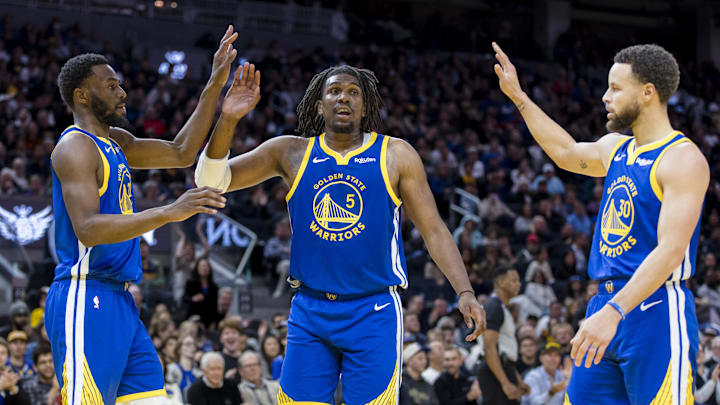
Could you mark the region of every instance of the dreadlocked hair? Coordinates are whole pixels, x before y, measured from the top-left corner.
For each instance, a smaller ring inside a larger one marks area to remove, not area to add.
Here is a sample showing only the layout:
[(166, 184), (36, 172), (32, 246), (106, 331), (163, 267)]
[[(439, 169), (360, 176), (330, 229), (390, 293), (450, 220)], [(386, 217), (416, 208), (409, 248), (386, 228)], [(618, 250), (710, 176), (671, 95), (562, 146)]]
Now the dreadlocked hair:
[(377, 86), (379, 82), (373, 71), (346, 65), (329, 67), (313, 77), (302, 99), (296, 109), (298, 124), (297, 133), (304, 137), (311, 137), (319, 135), (326, 130), (323, 116), (317, 112), (317, 101), (321, 99), (324, 85), (328, 77), (340, 74), (349, 74), (358, 79), (362, 93), (365, 115), (361, 120), (359, 129), (363, 132), (370, 132), (378, 129), (382, 123), (380, 112), (383, 102)]

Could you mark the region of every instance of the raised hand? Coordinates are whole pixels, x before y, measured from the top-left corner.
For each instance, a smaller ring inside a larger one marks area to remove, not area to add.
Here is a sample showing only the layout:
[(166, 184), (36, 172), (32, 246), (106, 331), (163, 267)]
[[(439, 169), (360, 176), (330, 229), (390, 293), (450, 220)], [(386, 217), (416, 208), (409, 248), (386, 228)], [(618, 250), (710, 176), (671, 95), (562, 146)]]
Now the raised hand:
[(260, 99), (260, 71), (255, 69), (255, 65), (247, 62), (243, 65), (242, 69), (238, 68), (235, 74), (233, 82), (226, 94), (222, 106), (222, 114), (238, 120), (244, 116), (254, 108)]
[(484, 309), (478, 302), (474, 294), (461, 294), (458, 301), (458, 308), (462, 314), (466, 323), (467, 327), (472, 329), (474, 321), (475, 327), (473, 332), (465, 338), (469, 342), (474, 340), (484, 332), (486, 328), (486, 315)]
[(208, 187), (199, 187), (187, 191), (174, 202), (166, 207), (166, 213), (172, 222), (180, 222), (198, 213), (214, 214), (218, 212), (215, 208), (224, 208), (226, 200), (220, 193), (220, 190)]
[(494, 70), (498, 78), (501, 91), (514, 102), (523, 94), (519, 81), (515, 67), (510, 61), (508, 57), (502, 50), (497, 43), (493, 42), (492, 47), (495, 52), (495, 56), (499, 63), (494, 65)]
[(238, 33), (234, 31), (233, 25), (229, 25), (221, 40), (218, 48), (213, 57), (213, 62), (211, 76), (209, 82), (210, 83), (220, 86), (224, 86), (229, 76), (231, 66), (237, 55), (237, 51), (232, 44), (238, 37)]

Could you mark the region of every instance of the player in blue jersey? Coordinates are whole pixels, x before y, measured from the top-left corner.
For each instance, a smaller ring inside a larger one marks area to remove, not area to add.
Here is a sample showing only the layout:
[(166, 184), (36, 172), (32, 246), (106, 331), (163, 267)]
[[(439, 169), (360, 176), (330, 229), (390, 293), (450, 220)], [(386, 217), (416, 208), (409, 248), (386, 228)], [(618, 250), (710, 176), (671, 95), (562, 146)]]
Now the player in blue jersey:
[(82, 54), (68, 60), (59, 73), (58, 84), (63, 100), (73, 112), (74, 124), (63, 132), (52, 155), (53, 201), (55, 220), (55, 237), (59, 261), (47, 299), (45, 323), (51, 344), (64, 405), (127, 403), (137, 405), (165, 405), (164, 378), (158, 356), (142, 323), (127, 285), (139, 282), (142, 275), (138, 236), (169, 222), (181, 221), (197, 213), (215, 213), (216, 209), (224, 206), (225, 200), (217, 191), (206, 187), (190, 190), (171, 204), (136, 213), (129, 168), (158, 168), (185, 167), (191, 165), (210, 127), (221, 90), (228, 78), (231, 65), (236, 55), (232, 45), (237, 36), (231, 25), (226, 32), (214, 57), (211, 76), (192, 115), (173, 141), (138, 139), (125, 131), (114, 127), (125, 122), (125, 94), (115, 72), (103, 56), (95, 54)]
[[(543, 112), (521, 89), (515, 68), (497, 44), (492, 43), (499, 63), (494, 66), (502, 90), (517, 106), (534, 138), (557, 165), (566, 170), (594, 177), (606, 177), (588, 268), (589, 277), (599, 281), (599, 292), (588, 305), (586, 319), (573, 339), (571, 355), (576, 361), (565, 400), (565, 404), (693, 404), (693, 376), (698, 345), (698, 329), (693, 295), (684, 283), (694, 273), (701, 212), (709, 180), (709, 165), (700, 150), (681, 133), (672, 128), (667, 111), (667, 101), (677, 89), (680, 74), (676, 60), (669, 52), (657, 45), (638, 45), (625, 48), (616, 54), (608, 76), (608, 88), (602, 98), (608, 112), (606, 128), (611, 132), (595, 142), (577, 142), (562, 128)], [(617, 133), (632, 129), (632, 137)]]
[[(331, 67), (314, 76), (297, 109), (300, 136), (280, 136), (263, 143), (254, 150), (228, 160), (230, 143), (238, 115), (222, 114), (207, 147), (201, 155), (195, 175), (197, 183), (231, 191), (252, 186), (272, 177), (280, 176), (290, 188), (286, 197), (293, 232), (289, 275), (293, 286), (299, 289), (291, 305), (286, 353), (280, 381), (279, 403), (330, 404), (341, 373), (344, 399), (348, 405), (371, 404), (397, 404), (402, 364), (402, 309), (397, 288), (406, 288), (408, 283), (400, 227), (401, 204), (424, 238), (431, 255), (459, 294), (458, 306), (469, 328), (476, 327), (467, 340), (476, 339), (485, 329), (484, 312), (476, 299), (458, 250), (435, 205), (420, 157), (407, 142), (372, 131), (381, 124), (380, 112), (381, 101), (375, 76), (371, 71), (347, 66)], [(252, 66), (246, 66), (242, 77), (235, 77), (235, 84), (259, 86), (259, 76)]]

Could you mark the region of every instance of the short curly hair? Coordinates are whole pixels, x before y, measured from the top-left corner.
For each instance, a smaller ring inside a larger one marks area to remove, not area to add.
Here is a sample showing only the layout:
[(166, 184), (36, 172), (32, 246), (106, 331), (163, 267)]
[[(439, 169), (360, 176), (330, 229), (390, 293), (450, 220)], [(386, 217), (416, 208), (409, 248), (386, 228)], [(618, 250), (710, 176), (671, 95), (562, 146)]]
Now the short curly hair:
[(680, 76), (680, 72), (678, 64), (674, 56), (662, 47), (655, 44), (644, 44), (627, 47), (621, 50), (614, 56), (614, 63), (630, 64), (633, 73), (638, 80), (643, 83), (652, 83), (656, 89), (661, 103), (667, 103), (668, 99), (674, 94), (678, 87)]
[(92, 75), (92, 67), (96, 65), (109, 64), (109, 62), (103, 55), (92, 53), (84, 53), (71, 58), (63, 65), (58, 76), (57, 82), (62, 99), (71, 109), (74, 108), (73, 95), (74, 90), (82, 85), (85, 80)]

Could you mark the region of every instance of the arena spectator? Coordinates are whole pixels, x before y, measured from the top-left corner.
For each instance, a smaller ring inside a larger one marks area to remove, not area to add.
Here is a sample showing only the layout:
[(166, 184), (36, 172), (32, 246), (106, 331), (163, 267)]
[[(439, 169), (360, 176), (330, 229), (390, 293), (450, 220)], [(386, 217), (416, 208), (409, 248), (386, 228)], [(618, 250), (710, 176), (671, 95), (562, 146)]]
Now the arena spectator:
[(33, 356), (33, 361), (35, 368), (37, 374), (23, 381), (22, 387), (29, 398), (31, 404), (46, 405), (51, 405), (55, 404), (60, 393), (60, 388), (55, 375), (52, 353), (49, 345), (45, 344), (41, 344), (34, 349)]
[(282, 348), (279, 337), (271, 334), (266, 334), (261, 343), (261, 361), (263, 376), (263, 378), (276, 380), (273, 375), (272, 364), (277, 357), (281, 357), (281, 350)]
[(426, 369), (422, 373), (422, 377), (428, 384), (433, 385), (438, 378), (442, 373), (444, 369), (443, 365), (444, 361), (444, 347), (442, 343), (438, 341), (430, 341), (428, 345), (429, 349), (427, 353), (428, 365)]
[(524, 380), (526, 384), (530, 387), (527, 404), (531, 405), (562, 405), (570, 375), (571, 370), (560, 370), (561, 360), (560, 345), (551, 342), (546, 344), (540, 354), (540, 366), (529, 371)]
[(463, 359), (462, 354), (458, 347), (452, 346), (446, 348), (444, 352), (444, 362), (443, 360), (444, 372), (437, 379), (434, 384), (435, 393), (441, 404), (456, 405), (475, 405), (477, 400), (483, 396), (477, 380), (468, 373), (463, 367)]
[(179, 340), (179, 344), (176, 350), (176, 354), (178, 361), (174, 363), (166, 363), (166, 382), (173, 385), (177, 385), (183, 399), (187, 400), (187, 390), (202, 374), (197, 360), (198, 354), (194, 335), (190, 333), (181, 334)]
[(219, 325), (220, 341), (222, 348), (222, 356), (224, 360), (225, 372), (224, 377), (235, 382), (236, 386), (240, 381), (240, 377), (238, 373), (238, 362), (241, 355), (246, 350), (248, 337), (245, 333), (240, 320), (233, 317), (222, 320)]
[(288, 283), (286, 280), (289, 270), (290, 248), (290, 241), (291, 233), (289, 221), (286, 217), (275, 224), (274, 236), (268, 240), (265, 246), (264, 255), (268, 268), (273, 269), (277, 275), (277, 281), (273, 295), (274, 299), (280, 297), (284, 292)]
[(419, 343), (411, 343), (403, 349), (403, 362), (405, 365), (405, 372), (403, 373), (402, 384), (400, 390), (400, 405), (440, 405), (433, 386), (423, 379), (422, 374), (427, 366), (427, 359), (426, 352)]
[(18, 375), (21, 381), (25, 380), (35, 375), (34, 367), (33, 363), (25, 358), (28, 341), (28, 336), (23, 330), (15, 330), (9, 333), (7, 340), (9, 351), (9, 356), (5, 364), (10, 370)]
[(12, 331), (16, 330), (25, 332), (29, 336), (32, 332), (30, 325), (29, 318), (30, 312), (27, 304), (22, 301), (16, 301), (11, 304), (9, 313), (10, 319), (9, 325), (4, 325), (1, 330), (2, 336), (7, 336)]
[(223, 378), (225, 370), (223, 356), (216, 352), (208, 352), (203, 355), (201, 361), (201, 369), (204, 376), (197, 380), (189, 387), (187, 395), (187, 400), (190, 405), (214, 405), (218, 404), (231, 405), (239, 405), (244, 402), (235, 382)]
[(238, 365), (242, 379), (242, 381), (239, 386), (240, 391), (247, 404), (252, 405), (277, 405), (277, 397), (279, 389), (278, 382), (263, 377), (263, 372), (260, 360), (260, 356), (254, 351), (245, 351), (241, 356)]
[(532, 336), (525, 336), (519, 339), (519, 358), (516, 364), (516, 368), (521, 376), (525, 376), (532, 369), (539, 366), (538, 355), (538, 344), (536, 339)]
[(209, 258), (203, 257), (196, 262), (191, 279), (187, 281), (184, 291), (184, 302), (187, 307), (187, 316), (199, 315), (205, 327), (209, 327), (218, 317), (217, 309), (218, 287), (214, 280)]

